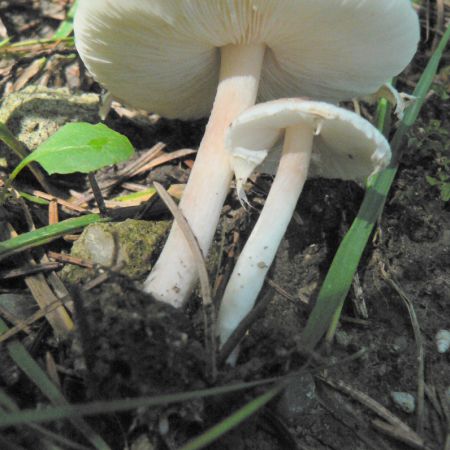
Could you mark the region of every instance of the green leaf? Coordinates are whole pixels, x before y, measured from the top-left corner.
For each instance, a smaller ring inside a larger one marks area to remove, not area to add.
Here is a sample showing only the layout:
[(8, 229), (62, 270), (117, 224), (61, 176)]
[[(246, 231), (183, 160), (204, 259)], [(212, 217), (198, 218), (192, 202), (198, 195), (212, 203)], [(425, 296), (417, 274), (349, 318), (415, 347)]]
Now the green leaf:
[(439, 188), (441, 189), (440, 196), (442, 201), (446, 202), (450, 200), (450, 183), (445, 183)]
[(50, 174), (56, 173), (63, 174), (78, 172), (86, 173), (95, 171), (103, 167), (124, 161), (131, 157), (134, 150), (128, 138), (100, 123), (95, 125), (81, 122), (66, 124), (23, 160), (15, 169), (9, 178), (13, 180), (22, 169), (31, 162), (36, 161)]
[(439, 180), (431, 176), (426, 176), (426, 179), (429, 185), (434, 186), (438, 185), (439, 184)]

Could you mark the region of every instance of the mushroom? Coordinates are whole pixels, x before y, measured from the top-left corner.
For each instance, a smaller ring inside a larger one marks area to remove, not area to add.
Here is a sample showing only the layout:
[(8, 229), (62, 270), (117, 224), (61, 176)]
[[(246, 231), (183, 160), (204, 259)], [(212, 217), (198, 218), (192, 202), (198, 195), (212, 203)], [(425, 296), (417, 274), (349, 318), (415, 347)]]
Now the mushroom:
[[(231, 155), (239, 196), (243, 198), (243, 185), (255, 168), (261, 172), (272, 172), (275, 164), (279, 162), (273, 183), (260, 215), (238, 259), (225, 290), (218, 317), (218, 330), (222, 346), (241, 321), (253, 307), (266, 275), (292, 216), (307, 176), (361, 181), (387, 165), (391, 157), (390, 147), (384, 136), (366, 120), (355, 113), (331, 104), (296, 98), (277, 100), (256, 105), (246, 110), (233, 122), (226, 136), (226, 146)], [(284, 140), (281, 151), (271, 150), (284, 134)]]
[[(128, 104), (171, 118), (192, 119), (206, 116), (211, 113), (190, 177), (179, 206), (194, 234), (204, 255), (208, 253), (232, 177), (232, 173), (224, 143), (225, 130), (237, 115), (255, 103), (257, 96), (262, 100), (298, 95), (307, 95), (321, 100), (338, 101), (372, 93), (406, 66), (415, 52), (419, 36), (418, 18), (409, 0), (94, 0), (80, 0), (74, 24), (76, 45), (82, 59), (93, 76), (109, 90), (114, 97)], [(191, 252), (178, 225), (174, 223), (163, 251), (144, 285), (144, 289), (158, 299), (180, 308), (191, 293), (197, 278), (197, 272)]]

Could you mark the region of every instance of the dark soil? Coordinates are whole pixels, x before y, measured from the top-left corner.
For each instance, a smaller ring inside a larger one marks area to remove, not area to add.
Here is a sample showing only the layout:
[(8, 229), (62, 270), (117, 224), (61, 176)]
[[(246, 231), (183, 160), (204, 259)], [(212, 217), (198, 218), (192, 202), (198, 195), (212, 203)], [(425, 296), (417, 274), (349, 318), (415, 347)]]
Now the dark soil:
[[(342, 450), (365, 449), (449, 449), (450, 387), (449, 353), (437, 353), (435, 339), (438, 330), (450, 328), (450, 205), (442, 197), (445, 186), (431, 181), (450, 174), (449, 53), (444, 57), (432, 91), (402, 150), (399, 170), (382, 216), (364, 254), (333, 343), (319, 348), (313, 363), (303, 351), (299, 338), (336, 250), (357, 213), (364, 193), (358, 184), (333, 180), (310, 180), (306, 184), (294, 218), (281, 245), (261, 298), (269, 299), (265, 310), (256, 317), (242, 343), (237, 367), (219, 366), (217, 375), (211, 376), (209, 351), (204, 346), (203, 317), (199, 295), (195, 295), (185, 313), (154, 301), (136, 289), (131, 281), (115, 274), (86, 293), (77, 286), (67, 286), (75, 300), (75, 331), (66, 341), (57, 340), (44, 318), (32, 324), (29, 331), (14, 337), (22, 341), (40, 364), (50, 370), (49, 355), (55, 363), (62, 392), (71, 403), (166, 394), (290, 374), (306, 367), (315, 367), (314, 373), (296, 377), (291, 385), (265, 408), (207, 448), (216, 449), (268, 450), (275, 449)], [(115, 449), (175, 449), (240, 408), (266, 388), (259, 388), (226, 395), (90, 419), (92, 427)], [(0, 88), (4, 95), (15, 90), (19, 77), (43, 54), (49, 58), (45, 69), (28, 78), (27, 84), (44, 84), (51, 87), (67, 86), (74, 91), (101, 92), (101, 88), (86, 74), (79, 60), (66, 57), (74, 53), (73, 48), (57, 47), (13, 55), (0, 61)], [(170, 121), (145, 114), (123, 115), (113, 109), (105, 123), (128, 136), (139, 153), (159, 142), (166, 143), (166, 151), (198, 147), (206, 122)], [(52, 36), (67, 6), (65, 1), (0, 1), (0, 31), (18, 41)], [(218, 293), (232, 267), (235, 257), (251, 230), (272, 180), (263, 176), (252, 180), (249, 198), (255, 209), (245, 212), (232, 192), (225, 206), (221, 228), (235, 230), (223, 239), (220, 229), (213, 254), (223, 256)], [(7, 356), (6, 346), (0, 343), (0, 387), (23, 408), (36, 408), (48, 402)], [(441, 2), (431, 1), (429, 14), (420, 10), (424, 29), (431, 33), (398, 84), (410, 93), (428, 60), (440, 31), (436, 11)], [(378, 418), (368, 404), (354, 400), (359, 391), (380, 404), (419, 434), (423, 441), (405, 442), (399, 425), (386, 434), (377, 425)], [(188, 157), (156, 168), (147, 176), (136, 177), (132, 182), (147, 185), (150, 179), (169, 184), (186, 182), (191, 162)], [(1, 431), (1, 448), (67, 448), (51, 446), (32, 431), (17, 427)], [(425, 402), (422, 414), (403, 412), (391, 399), (391, 392), (408, 392), (417, 397), (419, 383), (425, 383)], [(33, 307), (33, 300), (22, 277), (0, 281), (0, 294), (14, 293), (25, 299), (25, 318)], [(85, 177), (52, 177), (52, 184), (61, 192), (87, 190)], [(23, 232), (24, 222), (22, 209), (13, 202), (0, 209), (3, 228), (7, 220)], [(86, 446), (86, 442), (67, 425), (53, 424), (48, 428)], [(29, 208), (38, 227), (47, 223), (47, 209), (35, 206)], [(25, 266), (20, 255), (0, 263), (0, 272)], [(70, 244), (59, 240), (39, 251), (70, 251)], [(41, 189), (29, 174), (18, 179), (24, 185)], [(156, 205), (151, 217), (167, 219), (169, 214)], [(5, 165), (1, 173), (8, 173), (13, 165)], [(0, 308), (0, 317), (13, 324)], [(342, 388), (331, 387), (324, 376)], [(109, 177), (114, 168), (98, 176)], [(370, 105), (363, 112), (370, 118)], [(419, 369), (424, 364), (423, 378)], [(326, 370), (316, 369), (329, 364)]]

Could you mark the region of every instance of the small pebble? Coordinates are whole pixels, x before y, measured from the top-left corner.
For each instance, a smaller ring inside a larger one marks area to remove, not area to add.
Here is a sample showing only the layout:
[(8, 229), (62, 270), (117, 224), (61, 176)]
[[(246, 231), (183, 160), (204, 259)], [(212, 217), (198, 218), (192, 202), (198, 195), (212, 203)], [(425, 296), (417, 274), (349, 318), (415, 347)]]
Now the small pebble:
[(314, 379), (311, 374), (303, 374), (293, 379), (284, 391), (276, 407), (277, 413), (287, 421), (294, 421), (300, 419), (305, 414), (312, 414), (319, 406), (319, 402), (316, 393), (316, 389)]
[(436, 333), (435, 340), (437, 349), (439, 353), (446, 353), (450, 348), (450, 332), (449, 330), (441, 329)]
[(391, 392), (391, 398), (398, 408), (407, 413), (412, 414), (415, 410), (415, 398), (412, 394), (405, 392)]

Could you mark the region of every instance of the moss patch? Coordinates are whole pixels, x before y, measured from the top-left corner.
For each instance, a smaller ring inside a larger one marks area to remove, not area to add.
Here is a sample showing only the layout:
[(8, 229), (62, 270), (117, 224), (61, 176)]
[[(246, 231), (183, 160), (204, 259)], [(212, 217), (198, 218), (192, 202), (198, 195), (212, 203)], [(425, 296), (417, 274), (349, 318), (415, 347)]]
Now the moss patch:
[[(80, 238), (73, 246), (71, 254), (73, 256), (100, 266), (110, 268), (122, 264), (120, 273), (134, 280), (138, 279), (150, 270), (150, 261), (155, 252), (159, 250), (160, 245), (168, 230), (170, 221), (161, 221), (155, 222), (129, 219), (119, 223), (97, 223), (86, 227)], [(86, 281), (94, 276), (97, 271), (72, 265), (64, 268), (62, 275), (67, 282), (74, 284)]]

